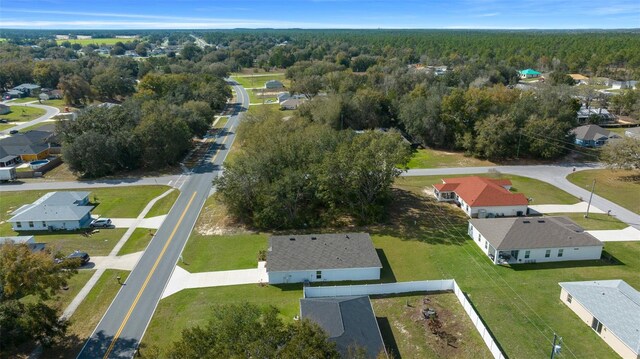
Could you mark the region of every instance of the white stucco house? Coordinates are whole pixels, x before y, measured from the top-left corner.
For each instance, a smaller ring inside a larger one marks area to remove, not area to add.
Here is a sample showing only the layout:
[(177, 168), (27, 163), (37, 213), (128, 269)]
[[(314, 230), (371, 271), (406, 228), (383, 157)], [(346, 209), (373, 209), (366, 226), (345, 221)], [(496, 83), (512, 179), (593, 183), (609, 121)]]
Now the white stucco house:
[(442, 179), (442, 183), (433, 185), (433, 191), (434, 195), (438, 201), (451, 202), (456, 203), (470, 218), (477, 218), (511, 216), (522, 216), (527, 214), (528, 206), (528, 200), (522, 193), (513, 193), (508, 190), (511, 188), (511, 181), (507, 179), (494, 179), (477, 176), (469, 176), (471, 177), (449, 178)]
[(342, 233), (340, 234), (323, 234), (301, 235), (271, 236), (269, 240), (269, 247), (267, 252), (266, 269), (270, 284), (330, 281), (379, 280), (382, 265), (368, 233)]
[(596, 260), (600, 259), (603, 247), (603, 243), (566, 217), (518, 217), (511, 218), (473, 219), (469, 220), (468, 234), (487, 256), (496, 264), (512, 264), (585, 260)]
[(622, 359), (640, 359), (640, 292), (632, 287), (622, 280), (603, 280), (599, 281), (560, 282), (561, 290), (560, 299), (566, 305), (616, 352)]
[(49, 192), (31, 204), (24, 205), (12, 213), (13, 217), (8, 220), (12, 225), (13, 231), (35, 231), (58, 230), (73, 230), (89, 227), (92, 220), (90, 211), (94, 208), (87, 205), (89, 201), (88, 197), (90, 192)]

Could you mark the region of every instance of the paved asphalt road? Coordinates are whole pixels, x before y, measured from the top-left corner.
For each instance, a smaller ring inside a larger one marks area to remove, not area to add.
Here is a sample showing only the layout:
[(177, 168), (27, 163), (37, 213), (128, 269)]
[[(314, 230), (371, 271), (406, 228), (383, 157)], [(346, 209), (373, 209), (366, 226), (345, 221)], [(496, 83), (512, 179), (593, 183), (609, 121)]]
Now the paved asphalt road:
[(56, 115), (60, 112), (58, 108), (53, 107), (44, 105), (34, 104), (29, 103), (27, 104), (8, 102), (3, 103), (11, 106), (13, 111), (17, 111), (18, 108), (23, 106), (43, 109), (47, 112), (45, 114), (31, 121), (25, 122), (15, 126), (6, 129), (1, 132), (0, 131), (0, 135), (8, 135), (11, 130), (20, 130), (37, 124), (43, 121), (47, 120)]
[(132, 272), (80, 353), (77, 358), (129, 358), (133, 357), (151, 319), (163, 291), (168, 282), (202, 207), (212, 188), (212, 180), (220, 173), (223, 162), (234, 140), (240, 114), (248, 108), (249, 100), (248, 95), (242, 87), (234, 85), (240, 103), (230, 118), (213, 146), (212, 152), (217, 151), (212, 160), (202, 163), (194, 169), (182, 187), (180, 195), (168, 216)]
[[(591, 185), (587, 188), (582, 188), (571, 183), (565, 178), (572, 172), (574, 167), (571, 163), (564, 165), (550, 165), (516, 166), (476, 167), (454, 168), (422, 169), (411, 169), (401, 175), (404, 176), (450, 175), (461, 174), (465, 174), (484, 173), (493, 171), (497, 171), (536, 179), (549, 183), (577, 197), (581, 198), (585, 201), (589, 200)], [(606, 199), (594, 194), (591, 204), (604, 211), (611, 210), (611, 214), (615, 216), (620, 220), (640, 230), (640, 215), (626, 209)], [(580, 165), (575, 167), (577, 171), (581, 170), (602, 168), (596, 165)], [(629, 196), (635, 196), (640, 202), (640, 193), (629, 193)], [(598, 185), (596, 182), (596, 190)]]

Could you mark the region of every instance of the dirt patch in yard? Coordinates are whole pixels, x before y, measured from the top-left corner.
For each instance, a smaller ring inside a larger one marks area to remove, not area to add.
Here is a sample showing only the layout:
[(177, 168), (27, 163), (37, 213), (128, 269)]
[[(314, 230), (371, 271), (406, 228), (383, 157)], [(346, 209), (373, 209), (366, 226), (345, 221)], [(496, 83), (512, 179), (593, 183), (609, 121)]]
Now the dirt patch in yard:
[(394, 358), (490, 358), (491, 355), (454, 294), (449, 292), (413, 294), (397, 296), (372, 296), (372, 304), (378, 320), (381, 324), (381, 332), (387, 348)]
[(217, 199), (217, 195), (215, 194), (208, 198), (204, 205), (196, 224), (195, 230), (198, 234), (207, 236), (210, 235), (227, 235), (246, 232), (248, 231), (230, 216), (227, 212), (224, 204)]

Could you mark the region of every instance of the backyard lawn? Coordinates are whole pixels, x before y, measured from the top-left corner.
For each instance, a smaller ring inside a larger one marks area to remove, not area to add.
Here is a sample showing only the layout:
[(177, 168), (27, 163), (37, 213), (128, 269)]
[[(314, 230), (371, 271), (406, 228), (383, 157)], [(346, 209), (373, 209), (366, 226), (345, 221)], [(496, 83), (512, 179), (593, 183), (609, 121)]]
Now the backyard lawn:
[(435, 168), (458, 167), (472, 167), (495, 166), (496, 164), (486, 160), (482, 160), (471, 157), (464, 156), (464, 154), (460, 152), (449, 152), (430, 149), (418, 149), (413, 152), (411, 159), (407, 166), (410, 168)]
[(51, 348), (45, 349), (42, 358), (75, 358), (88, 338), (92, 333), (121, 287), (118, 283), (116, 277), (120, 275), (121, 281), (125, 281), (129, 273), (128, 271), (116, 270), (106, 270), (77, 309), (70, 319), (71, 324), (68, 329), (66, 338), (62, 343)]
[[(390, 353), (396, 358), (492, 358), (491, 354), (458, 300), (454, 293), (428, 293), (413, 293), (405, 295), (377, 296), (371, 298), (372, 305), (379, 324), (383, 339)], [(434, 309), (442, 325), (443, 337), (454, 338), (449, 346), (446, 341), (431, 332), (421, 310), (427, 308)]]
[(259, 251), (267, 249), (268, 243), (266, 234), (252, 234), (218, 235), (204, 236), (197, 234), (192, 234), (187, 243), (182, 255), (185, 263), (178, 264), (186, 270), (193, 273), (200, 272), (256, 268), (258, 264), (258, 257)]
[(38, 108), (22, 106), (23, 105), (15, 105), (11, 107), (11, 112), (7, 114), (0, 115), (0, 119), (4, 119), (10, 122), (25, 122), (33, 120), (45, 114), (46, 112), (45, 110)]
[(597, 170), (588, 170), (572, 173), (566, 178), (571, 182), (579, 186), (590, 190), (594, 179), (596, 179), (595, 194), (607, 199), (637, 214), (640, 214), (640, 171), (630, 171), (618, 170), (601, 169)]

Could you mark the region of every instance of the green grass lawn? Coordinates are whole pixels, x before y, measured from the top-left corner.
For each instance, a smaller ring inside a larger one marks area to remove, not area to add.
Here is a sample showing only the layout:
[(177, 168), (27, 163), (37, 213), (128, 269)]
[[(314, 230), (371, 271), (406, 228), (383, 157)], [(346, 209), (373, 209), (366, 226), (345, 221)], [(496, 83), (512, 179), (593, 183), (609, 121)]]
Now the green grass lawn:
[(134, 41), (134, 39), (107, 38), (93, 38), (91, 39), (78, 39), (60, 40), (56, 40), (56, 43), (59, 45), (67, 41), (72, 44), (76, 43), (80, 44), (84, 46), (91, 44), (102, 45), (113, 45), (119, 42), (125, 43)]
[[(511, 179), (512, 183), (512, 192), (518, 192), (523, 193), (529, 198), (533, 198), (532, 204), (574, 204), (580, 202), (577, 198), (547, 183), (526, 177), (504, 174), (488, 173), (476, 174), (484, 177)], [(444, 175), (442, 176), (424, 176), (400, 177), (396, 182), (397, 185), (419, 191), (427, 188), (431, 191), (433, 183), (441, 183), (441, 178), (475, 176), (473, 175)]]
[(288, 116), (294, 112), (292, 111), (281, 111), (278, 104), (268, 104), (266, 105), (258, 105), (250, 106), (247, 112), (249, 114), (262, 114), (267, 113), (282, 117)]
[(460, 152), (449, 152), (430, 149), (418, 149), (413, 152), (411, 159), (408, 165), (409, 168), (432, 168), (455, 167), (470, 167), (495, 166), (496, 164), (486, 160), (482, 160), (471, 157), (464, 156), (464, 154)]
[(70, 319), (71, 323), (65, 340), (59, 345), (44, 350), (42, 358), (75, 358), (89, 337), (104, 314), (121, 287), (117, 282), (116, 277), (120, 276), (122, 281), (125, 281), (129, 273), (128, 271), (116, 270), (106, 270), (77, 309)]
[(104, 256), (108, 255), (118, 241), (119, 241), (126, 231), (125, 227), (116, 229), (99, 229), (99, 231), (88, 236), (84, 236), (81, 231), (58, 232), (42, 234), (35, 232), (20, 233), (35, 236), (35, 242), (47, 243), (47, 247), (54, 252), (59, 251), (67, 255), (75, 250), (87, 252), (91, 256)]
[(263, 95), (261, 91), (247, 90), (247, 91), (249, 95), (249, 100), (251, 104), (268, 104), (273, 103), (277, 104), (277, 97), (273, 96)]
[(165, 215), (168, 214), (173, 205), (179, 196), (181, 191), (175, 189), (170, 193), (161, 199), (157, 201), (144, 218), (149, 218), (161, 215)]
[(625, 223), (612, 216), (608, 216), (607, 214), (590, 213), (588, 218), (584, 218), (584, 213), (554, 213), (553, 216), (561, 216), (568, 217), (586, 230), (617, 230), (627, 228), (628, 224)]
[(258, 263), (258, 254), (260, 250), (266, 250), (268, 245), (267, 234), (257, 234), (219, 235), (205, 236), (197, 234), (192, 234), (183, 252), (183, 259), (187, 264), (181, 263), (178, 265), (192, 273), (201, 272), (256, 268)]
[(291, 285), (279, 287), (271, 286), (260, 286), (256, 284), (184, 290), (161, 300), (155, 312), (142, 342), (142, 352), (145, 346), (157, 346), (161, 348), (166, 348), (173, 342), (180, 339), (182, 330), (197, 325), (204, 325), (208, 321), (210, 310), (213, 305), (248, 303), (263, 306), (273, 305), (279, 309), (282, 319), (288, 322), (292, 322), (295, 315), (299, 315), (299, 301), (302, 291), (302, 285)]
[(214, 128), (223, 128), (226, 124), (228, 122), (229, 116), (221, 116), (215, 125)]
[(43, 121), (32, 126), (26, 127), (21, 129), (20, 132), (27, 132), (32, 130), (36, 130), (44, 126), (48, 126), (52, 124), (56, 124), (57, 122), (58, 121), (53, 122), (49, 121)]
[(282, 82), (285, 86), (289, 86), (289, 80), (285, 79), (285, 73), (268, 73), (266, 74), (259, 74), (255, 76), (249, 75), (244, 75), (232, 74), (232, 79), (242, 86), (246, 88), (264, 88), (267, 81), (272, 80), (277, 80)]
[(10, 104), (17, 103), (25, 103), (29, 102), (38, 101), (38, 98), (36, 97), (22, 97), (24, 98), (19, 98), (13, 99), (10, 103)]
[(33, 120), (45, 114), (46, 112), (45, 110), (38, 108), (28, 107), (20, 105), (12, 105), (11, 108), (11, 112), (7, 114), (0, 115), (0, 119), (4, 119), (11, 122), (25, 122)]
[(52, 107), (56, 107), (62, 111), (67, 107), (71, 108), (71, 106), (67, 106), (64, 101), (63, 99), (50, 99), (52, 100), (47, 100), (42, 102), (43, 105), (51, 106)]
[(130, 237), (117, 254), (119, 256), (139, 252), (145, 250), (148, 244), (151, 240), (156, 231), (155, 229), (136, 228)]
[(571, 182), (579, 186), (590, 190), (594, 179), (596, 179), (595, 194), (607, 199), (637, 214), (640, 214), (640, 171), (630, 171), (618, 170), (601, 169), (597, 170), (587, 170), (572, 173), (566, 178)]

